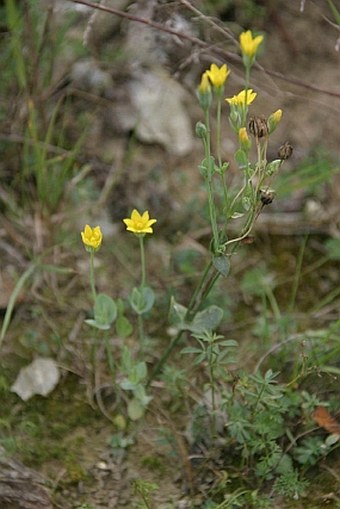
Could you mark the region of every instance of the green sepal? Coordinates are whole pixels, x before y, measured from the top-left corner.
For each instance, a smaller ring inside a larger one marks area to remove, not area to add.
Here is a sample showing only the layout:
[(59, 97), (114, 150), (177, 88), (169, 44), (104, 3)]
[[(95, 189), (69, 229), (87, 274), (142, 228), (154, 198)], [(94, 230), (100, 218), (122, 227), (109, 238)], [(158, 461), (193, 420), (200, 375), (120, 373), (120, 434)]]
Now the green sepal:
[(243, 150), (242, 149), (238, 149), (235, 153), (235, 159), (240, 168), (243, 168), (241, 169), (248, 167), (249, 162), (247, 153)]

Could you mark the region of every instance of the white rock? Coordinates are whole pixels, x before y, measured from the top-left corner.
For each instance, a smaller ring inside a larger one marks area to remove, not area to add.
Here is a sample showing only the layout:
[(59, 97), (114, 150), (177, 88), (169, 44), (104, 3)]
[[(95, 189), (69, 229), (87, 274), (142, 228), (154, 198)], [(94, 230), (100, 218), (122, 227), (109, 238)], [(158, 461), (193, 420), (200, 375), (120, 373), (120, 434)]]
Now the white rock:
[(16, 393), (20, 398), (26, 401), (36, 394), (46, 396), (55, 388), (60, 378), (60, 373), (57, 364), (53, 359), (47, 358), (37, 358), (29, 365), (21, 369), (15, 383), (11, 386), (11, 391)]
[(164, 72), (154, 70), (150, 71), (140, 72), (130, 84), (131, 100), (137, 111), (138, 119), (136, 127), (136, 135), (141, 141), (149, 143), (160, 143), (168, 152), (179, 156), (183, 156), (191, 151), (193, 147), (193, 136), (190, 118), (184, 106), (185, 91), (177, 82)]

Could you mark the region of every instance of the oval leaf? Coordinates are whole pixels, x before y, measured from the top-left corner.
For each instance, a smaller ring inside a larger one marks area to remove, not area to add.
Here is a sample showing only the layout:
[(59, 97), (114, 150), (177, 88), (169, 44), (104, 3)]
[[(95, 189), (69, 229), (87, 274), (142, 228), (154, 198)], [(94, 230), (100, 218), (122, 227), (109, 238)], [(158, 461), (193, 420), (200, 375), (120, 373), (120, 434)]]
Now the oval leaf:
[(149, 311), (153, 306), (155, 300), (155, 296), (153, 291), (150, 287), (137, 288), (135, 287), (132, 291), (131, 295), (129, 299), (131, 306), (136, 313), (140, 315), (145, 313)]
[(210, 331), (216, 329), (222, 319), (223, 315), (223, 310), (216, 305), (212, 305), (202, 311), (197, 313), (191, 323), (187, 325), (187, 329), (195, 333), (201, 333), (205, 331)]
[(225, 255), (219, 255), (221, 256), (217, 256), (213, 257), (213, 264), (215, 268), (223, 277), (227, 277), (229, 273), (230, 269), (230, 263), (229, 259), (230, 258)]
[(129, 403), (127, 409), (129, 418), (133, 421), (139, 420), (139, 419), (143, 417), (145, 410), (145, 409), (141, 403), (136, 399), (132, 399)]

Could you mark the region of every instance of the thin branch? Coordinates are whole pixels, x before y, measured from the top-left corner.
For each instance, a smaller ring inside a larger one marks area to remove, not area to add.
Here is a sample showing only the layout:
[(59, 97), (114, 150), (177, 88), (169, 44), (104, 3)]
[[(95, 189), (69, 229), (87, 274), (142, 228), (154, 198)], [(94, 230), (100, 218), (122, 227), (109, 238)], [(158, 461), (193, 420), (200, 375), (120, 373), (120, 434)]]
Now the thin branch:
[[(127, 12), (100, 4), (96, 4), (86, 0), (68, 0), (73, 3), (84, 5), (88, 7), (104, 11), (121, 17), (129, 20), (147, 25), (157, 30), (171, 34), (182, 39), (187, 40), (205, 50), (210, 50), (221, 58), (237, 63), (242, 63), (241, 57), (218, 47), (218, 44), (214, 45), (209, 44), (198, 38), (178, 31), (170, 28), (160, 23), (155, 22), (149, 19), (139, 17)], [(255, 67), (268, 75), (315, 92), (325, 94), (332, 97), (340, 98), (340, 92), (325, 89), (321, 87), (307, 83), (300, 79), (296, 78), (288, 77), (276, 71), (264, 68), (259, 64), (255, 63)]]

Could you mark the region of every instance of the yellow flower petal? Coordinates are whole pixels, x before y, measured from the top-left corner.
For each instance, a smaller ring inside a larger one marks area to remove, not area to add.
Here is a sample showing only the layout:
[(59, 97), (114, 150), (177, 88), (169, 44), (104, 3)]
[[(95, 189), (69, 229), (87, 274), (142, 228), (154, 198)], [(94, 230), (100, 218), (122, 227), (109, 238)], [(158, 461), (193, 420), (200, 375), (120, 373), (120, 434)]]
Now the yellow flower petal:
[(208, 71), (205, 71), (202, 75), (200, 84), (198, 88), (199, 93), (204, 94), (209, 93), (210, 91), (210, 84), (208, 76)]
[(81, 232), (81, 237), (85, 247), (95, 250), (98, 250), (101, 245), (103, 237), (102, 234), (100, 226), (97, 226), (93, 228), (87, 224), (86, 224), (83, 232)]
[(261, 44), (263, 40), (263, 36), (261, 35), (257, 36), (253, 39), (252, 32), (249, 30), (240, 34), (240, 42), (242, 53), (250, 58), (254, 57), (260, 44)]
[(127, 231), (130, 231), (137, 234), (153, 233), (152, 225), (158, 221), (155, 219), (150, 219), (148, 210), (141, 215), (135, 208), (131, 214), (130, 218), (123, 219), (123, 221), (126, 226)]
[(231, 98), (226, 98), (226, 100), (229, 104), (237, 106), (245, 106), (245, 105), (249, 106), (255, 99), (257, 95), (258, 94), (251, 89), (241, 91), (240, 93), (236, 95)]
[(217, 88), (223, 86), (230, 72), (230, 71), (225, 63), (219, 68), (215, 63), (211, 64), (210, 70), (206, 71), (206, 73), (212, 85)]

